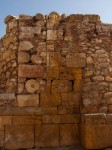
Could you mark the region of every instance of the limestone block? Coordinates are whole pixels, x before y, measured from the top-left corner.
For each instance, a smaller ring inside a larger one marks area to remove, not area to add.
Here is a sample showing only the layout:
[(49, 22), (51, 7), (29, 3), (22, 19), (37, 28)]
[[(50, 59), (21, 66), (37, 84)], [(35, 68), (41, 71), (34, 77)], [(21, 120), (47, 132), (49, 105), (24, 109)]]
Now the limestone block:
[(35, 116), (35, 125), (38, 125), (42, 124), (42, 116)]
[(106, 99), (111, 98), (112, 98), (112, 92), (109, 92), (104, 94), (104, 98), (108, 98)]
[(79, 113), (79, 107), (67, 106), (59, 106), (58, 109), (58, 114), (70, 114)]
[(47, 30), (47, 40), (56, 40), (57, 38), (57, 31), (55, 30)]
[(4, 131), (0, 131), (0, 146), (1, 148), (4, 147), (5, 142), (4, 141)]
[(68, 92), (72, 91), (72, 82), (67, 80), (53, 80), (52, 85), (52, 93), (61, 93)]
[(94, 76), (93, 79), (95, 81), (104, 81), (104, 77), (100, 75), (98, 76)]
[(15, 116), (11, 117), (13, 118), (13, 125), (34, 125), (35, 123), (35, 116)]
[(9, 59), (12, 54), (12, 51), (10, 50), (8, 50), (4, 52), (3, 55), (3, 60), (6, 60), (6, 62), (8, 58)]
[(38, 13), (34, 16), (34, 18), (36, 21), (40, 21), (44, 20), (44, 15), (39, 13)]
[(106, 123), (106, 114), (104, 113), (94, 113), (92, 114), (82, 114), (81, 117), (81, 121), (82, 123), (86, 123), (89, 124), (90, 122), (90, 124), (103, 123), (101, 124)]
[(18, 63), (21, 64), (28, 63), (30, 60), (30, 55), (28, 53), (24, 52), (19, 52), (18, 55)]
[(79, 123), (80, 119), (80, 115), (78, 114), (67, 114), (65, 115), (61, 115), (61, 123)]
[(22, 84), (23, 83), (18, 83), (18, 94), (23, 93), (24, 89), (24, 83)]
[(14, 43), (15, 39), (14, 41), (15, 37), (13, 36), (8, 36), (8, 37), (3, 39), (3, 44), (6, 48), (7, 47), (11, 44)]
[(21, 41), (19, 44), (19, 51), (28, 51), (32, 49), (33, 47), (32, 43), (29, 41)]
[(58, 79), (59, 77), (59, 67), (48, 67), (47, 70), (47, 78), (50, 79)]
[(69, 79), (68, 78), (68, 68), (66, 67), (60, 67), (59, 70), (60, 68), (59, 72), (60, 70), (59, 75), (60, 75), (59, 78), (65, 80)]
[(39, 95), (37, 94), (30, 94), (24, 95), (25, 94), (21, 95), (17, 95), (17, 101), (18, 107), (28, 107), (31, 106), (29, 107), (34, 106), (35, 107), (39, 105)]
[(34, 126), (28, 125), (29, 126), (18, 125), (14, 126), (16, 125), (10, 126), (11, 125), (6, 125), (5, 128), (5, 149), (18, 149), (33, 148), (34, 146)]
[(46, 68), (42, 67), (43, 66), (29, 65), (19, 65), (18, 71), (18, 75), (19, 77), (28, 78), (39, 78), (40, 77), (45, 78), (46, 74)]
[(37, 55), (32, 55), (31, 60), (33, 64), (38, 64), (36, 65), (42, 64), (43, 59), (42, 61), (42, 59), (43, 58)]
[(57, 108), (58, 107), (39, 107), (34, 110), (35, 112), (34, 111), (35, 115), (39, 116), (42, 115), (57, 115), (57, 111), (58, 113)]
[(49, 57), (48, 62), (47, 61), (48, 66), (53, 67), (59, 67), (60, 65), (60, 54), (57, 52), (47, 52), (47, 57)]
[(4, 22), (6, 24), (12, 20), (12, 19), (16, 17), (14, 16), (9, 15), (5, 17)]
[(79, 53), (68, 53), (66, 57), (66, 61), (67, 65), (66, 63), (67, 67), (85, 67), (86, 63), (84, 58), (83, 60), (81, 57), (81, 54)]
[[(14, 93), (10, 93), (8, 94), (8, 91), (6, 95), (5, 93), (1, 94), (0, 95), (0, 106), (8, 106), (11, 105), (9, 106), (15, 105), (16, 98)], [(11, 91), (9, 92), (14, 92), (15, 88), (15, 85), (14, 87), (12, 82), (11, 86), (6, 86), (10, 88), (7, 88), (7, 92), (9, 89)]]
[(48, 125), (44, 125), (40, 126), (42, 125), (38, 126), (40, 125), (35, 126), (35, 146), (36, 148), (41, 147), (58, 147), (59, 145), (59, 125), (54, 125), (50, 124)]
[(29, 39), (32, 39), (34, 36), (34, 28), (32, 27), (21, 27), (19, 28), (20, 30), (19, 35), (19, 39), (27, 39), (25, 38)]
[(27, 81), (25, 85), (26, 89), (28, 93), (34, 93), (39, 90), (39, 82), (37, 80), (31, 79)]
[(45, 123), (53, 123), (51, 124), (61, 123), (61, 116), (59, 115), (43, 115), (42, 118), (42, 122)]
[(45, 93), (41, 92), (40, 95), (40, 106), (57, 106), (61, 105), (61, 98), (60, 94), (56, 93)]
[(86, 124), (88, 123), (84, 124), (82, 122), (81, 127), (81, 143), (84, 148), (89, 149), (102, 149), (106, 147), (111, 147), (112, 143), (111, 139), (112, 137), (112, 124), (104, 124), (96, 122), (98, 123), (94, 124), (89, 124), (91, 123)]
[(7, 125), (12, 125), (12, 116), (0, 116), (0, 130), (4, 130), (4, 126)]
[(61, 125), (60, 126), (60, 144), (61, 146), (70, 145), (79, 145), (79, 140), (78, 125), (76, 124), (63, 124)]
[(62, 105), (69, 106), (67, 105), (71, 105), (72, 107), (72, 105), (77, 106), (79, 106), (80, 102), (81, 94), (78, 92), (71, 92), (67, 93), (61, 93), (62, 99)]
[(8, 23), (8, 27), (10, 31), (11, 30), (17, 27), (18, 26), (18, 22), (14, 19)]
[(73, 79), (77, 80), (81, 80), (82, 78), (82, 69), (79, 67), (75, 68), (77, 67), (69, 67), (67, 68), (68, 70), (68, 79), (71, 80), (75, 80)]

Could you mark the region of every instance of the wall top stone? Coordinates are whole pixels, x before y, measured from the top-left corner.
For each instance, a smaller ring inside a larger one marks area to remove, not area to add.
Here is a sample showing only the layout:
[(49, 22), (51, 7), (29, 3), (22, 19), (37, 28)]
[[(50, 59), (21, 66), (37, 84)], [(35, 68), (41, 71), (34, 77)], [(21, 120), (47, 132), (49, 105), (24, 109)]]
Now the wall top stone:
[(18, 16), (15, 16), (9, 15), (4, 19), (4, 23), (7, 24), (13, 19), (19, 19), (21, 21), (26, 21), (30, 20), (34, 21), (33, 20), (37, 21), (41, 21), (45, 19), (46, 18), (52, 20), (56, 20), (54, 19), (58, 20), (62, 20), (65, 19), (65, 21), (71, 21), (69, 22), (79, 21), (88, 20), (88, 22), (100, 22), (100, 16), (98, 15), (91, 15), (75, 14), (68, 15), (62, 14), (57, 14), (59, 13), (52, 11), (54, 12), (49, 13), (48, 15), (44, 15), (40, 13), (38, 13), (34, 16), (26, 15), (27, 14), (22, 14)]

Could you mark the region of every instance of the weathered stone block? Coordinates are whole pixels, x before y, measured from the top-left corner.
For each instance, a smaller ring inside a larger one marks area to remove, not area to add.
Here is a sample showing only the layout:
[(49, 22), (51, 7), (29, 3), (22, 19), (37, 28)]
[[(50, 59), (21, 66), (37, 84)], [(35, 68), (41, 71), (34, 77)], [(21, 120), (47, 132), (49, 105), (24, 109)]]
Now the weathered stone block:
[(68, 79), (71, 80), (81, 80), (82, 78), (82, 69), (78, 67), (77, 68), (75, 67), (70, 67), (66, 68), (68, 69)]
[(52, 85), (52, 93), (63, 93), (72, 91), (72, 82), (67, 80), (53, 80)]
[(4, 147), (5, 143), (4, 138), (4, 131), (0, 131), (0, 148)]
[(81, 95), (79, 92), (71, 92), (67, 93), (63, 93), (61, 94), (62, 98), (62, 105), (68, 106), (69, 105), (70, 105), (73, 106), (71, 105), (75, 106), (79, 106), (80, 105), (80, 101)]
[(70, 114), (79, 113), (79, 107), (67, 106), (59, 106), (58, 109), (58, 114)]
[(57, 115), (57, 107), (39, 107), (35, 109), (35, 115)]
[(81, 143), (84, 148), (89, 149), (102, 149), (106, 147), (111, 147), (112, 143), (111, 139), (112, 137), (112, 124), (104, 124), (96, 122), (98, 123), (94, 124), (90, 123), (86, 124), (88, 123), (84, 124), (81, 124)]
[(35, 127), (35, 146), (36, 148), (41, 147), (58, 147), (59, 145), (59, 125), (44, 125), (40, 126), (42, 125), (38, 125), (36, 126)]
[(42, 124), (42, 116), (35, 116), (35, 125), (38, 125)]
[(20, 127), (20, 125), (14, 126), (6, 125), (5, 128), (5, 149), (20, 149), (29, 148), (33, 148), (34, 146), (34, 126), (28, 125), (30, 126), (25, 126), (21, 125)]
[(28, 78), (38, 78), (42, 77), (45, 78), (46, 74), (46, 69), (44, 67), (33, 65), (19, 65), (18, 71), (18, 75), (19, 77)]
[(28, 51), (32, 49), (33, 47), (32, 43), (29, 41), (21, 41), (19, 44), (19, 50), (22, 51)]
[(34, 106), (35, 107), (39, 105), (39, 95), (37, 94), (28, 94), (26, 95), (18, 95), (17, 97), (17, 101), (18, 107), (27, 107), (32, 106), (30, 107)]
[(42, 118), (42, 122), (45, 123), (51, 123), (56, 124), (57, 123), (61, 123), (61, 116), (59, 115), (43, 115)]
[(59, 67), (60, 65), (60, 53), (58, 52), (47, 52), (47, 59), (48, 63), (47, 61), (47, 66), (54, 67)]
[(15, 116), (11, 117), (13, 118), (13, 125), (34, 125), (35, 123), (35, 116)]
[(59, 77), (59, 67), (48, 67), (47, 70), (47, 78), (50, 79), (58, 79)]
[(55, 30), (47, 30), (47, 40), (56, 40), (57, 38), (57, 31)]
[(40, 95), (40, 106), (57, 106), (61, 105), (61, 98), (60, 94), (56, 93), (45, 93), (41, 92)]
[(14, 42), (14, 38), (16, 37), (12, 36), (8, 36), (8, 37), (3, 39), (3, 44), (6, 48), (7, 47)]
[(67, 68), (68, 67), (84, 67), (86, 64), (85, 60), (81, 58), (81, 57), (80, 53), (69, 53), (66, 57)]
[(41, 56), (37, 55), (32, 55), (31, 60), (33, 64), (37, 64), (38, 65), (42, 64), (42, 60), (43, 61)]
[(12, 125), (12, 116), (0, 116), (0, 130), (4, 130), (4, 126), (7, 125)]
[(27, 39), (25, 38), (30, 39), (34, 37), (34, 28), (32, 27), (20, 27), (19, 38), (20, 39)]
[(69, 114), (65, 115), (61, 115), (61, 122), (64, 123), (79, 123), (80, 119), (80, 115), (78, 114)]
[(60, 125), (60, 144), (61, 146), (68, 145), (79, 145), (79, 138), (78, 125), (76, 124), (62, 124), (64, 125)]
[(18, 55), (18, 63), (21, 64), (28, 63), (30, 60), (30, 55), (28, 53), (24, 52), (19, 52)]

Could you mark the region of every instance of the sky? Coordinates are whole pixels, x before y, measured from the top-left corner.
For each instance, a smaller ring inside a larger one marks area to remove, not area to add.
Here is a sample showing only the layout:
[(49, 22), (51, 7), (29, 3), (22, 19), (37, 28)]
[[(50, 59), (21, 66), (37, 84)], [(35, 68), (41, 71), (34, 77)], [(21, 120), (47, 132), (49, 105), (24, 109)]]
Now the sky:
[(100, 15), (101, 19), (102, 22), (107, 23), (112, 23), (112, 0), (0, 0), (0, 37), (2, 37), (5, 33), (6, 26), (5, 26), (4, 22), (4, 18), (8, 15), (19, 16), (17, 15), (24, 14), (34, 15), (37, 13), (49, 14), (50, 12), (55, 11), (61, 14), (65, 13), (66, 14), (96, 14)]

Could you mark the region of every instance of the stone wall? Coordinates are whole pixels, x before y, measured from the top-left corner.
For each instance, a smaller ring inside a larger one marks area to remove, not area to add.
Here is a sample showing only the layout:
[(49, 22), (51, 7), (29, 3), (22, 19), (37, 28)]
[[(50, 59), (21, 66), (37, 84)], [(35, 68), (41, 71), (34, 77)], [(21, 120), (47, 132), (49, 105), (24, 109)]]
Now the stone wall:
[(111, 51), (112, 47), (111, 43), (112, 37), (112, 25), (103, 24), (100, 20), (99, 16), (95, 15), (72, 15), (68, 16), (64, 15), (60, 15), (55, 12), (53, 12), (48, 15), (36, 14), (35, 16), (21, 15), (17, 17), (10, 16), (6, 17), (5, 22), (7, 25), (7, 33), (0, 41), (0, 103), (0, 147), (7, 149), (13, 149), (52, 148), (57, 147), (63, 149), (75, 149), (79, 150), (82, 147), (86, 149), (100, 149), (110, 147), (112, 146), (111, 140), (112, 136), (111, 132), (112, 126), (111, 108), (112, 94), (112, 70), (111, 63), (112, 53)]

